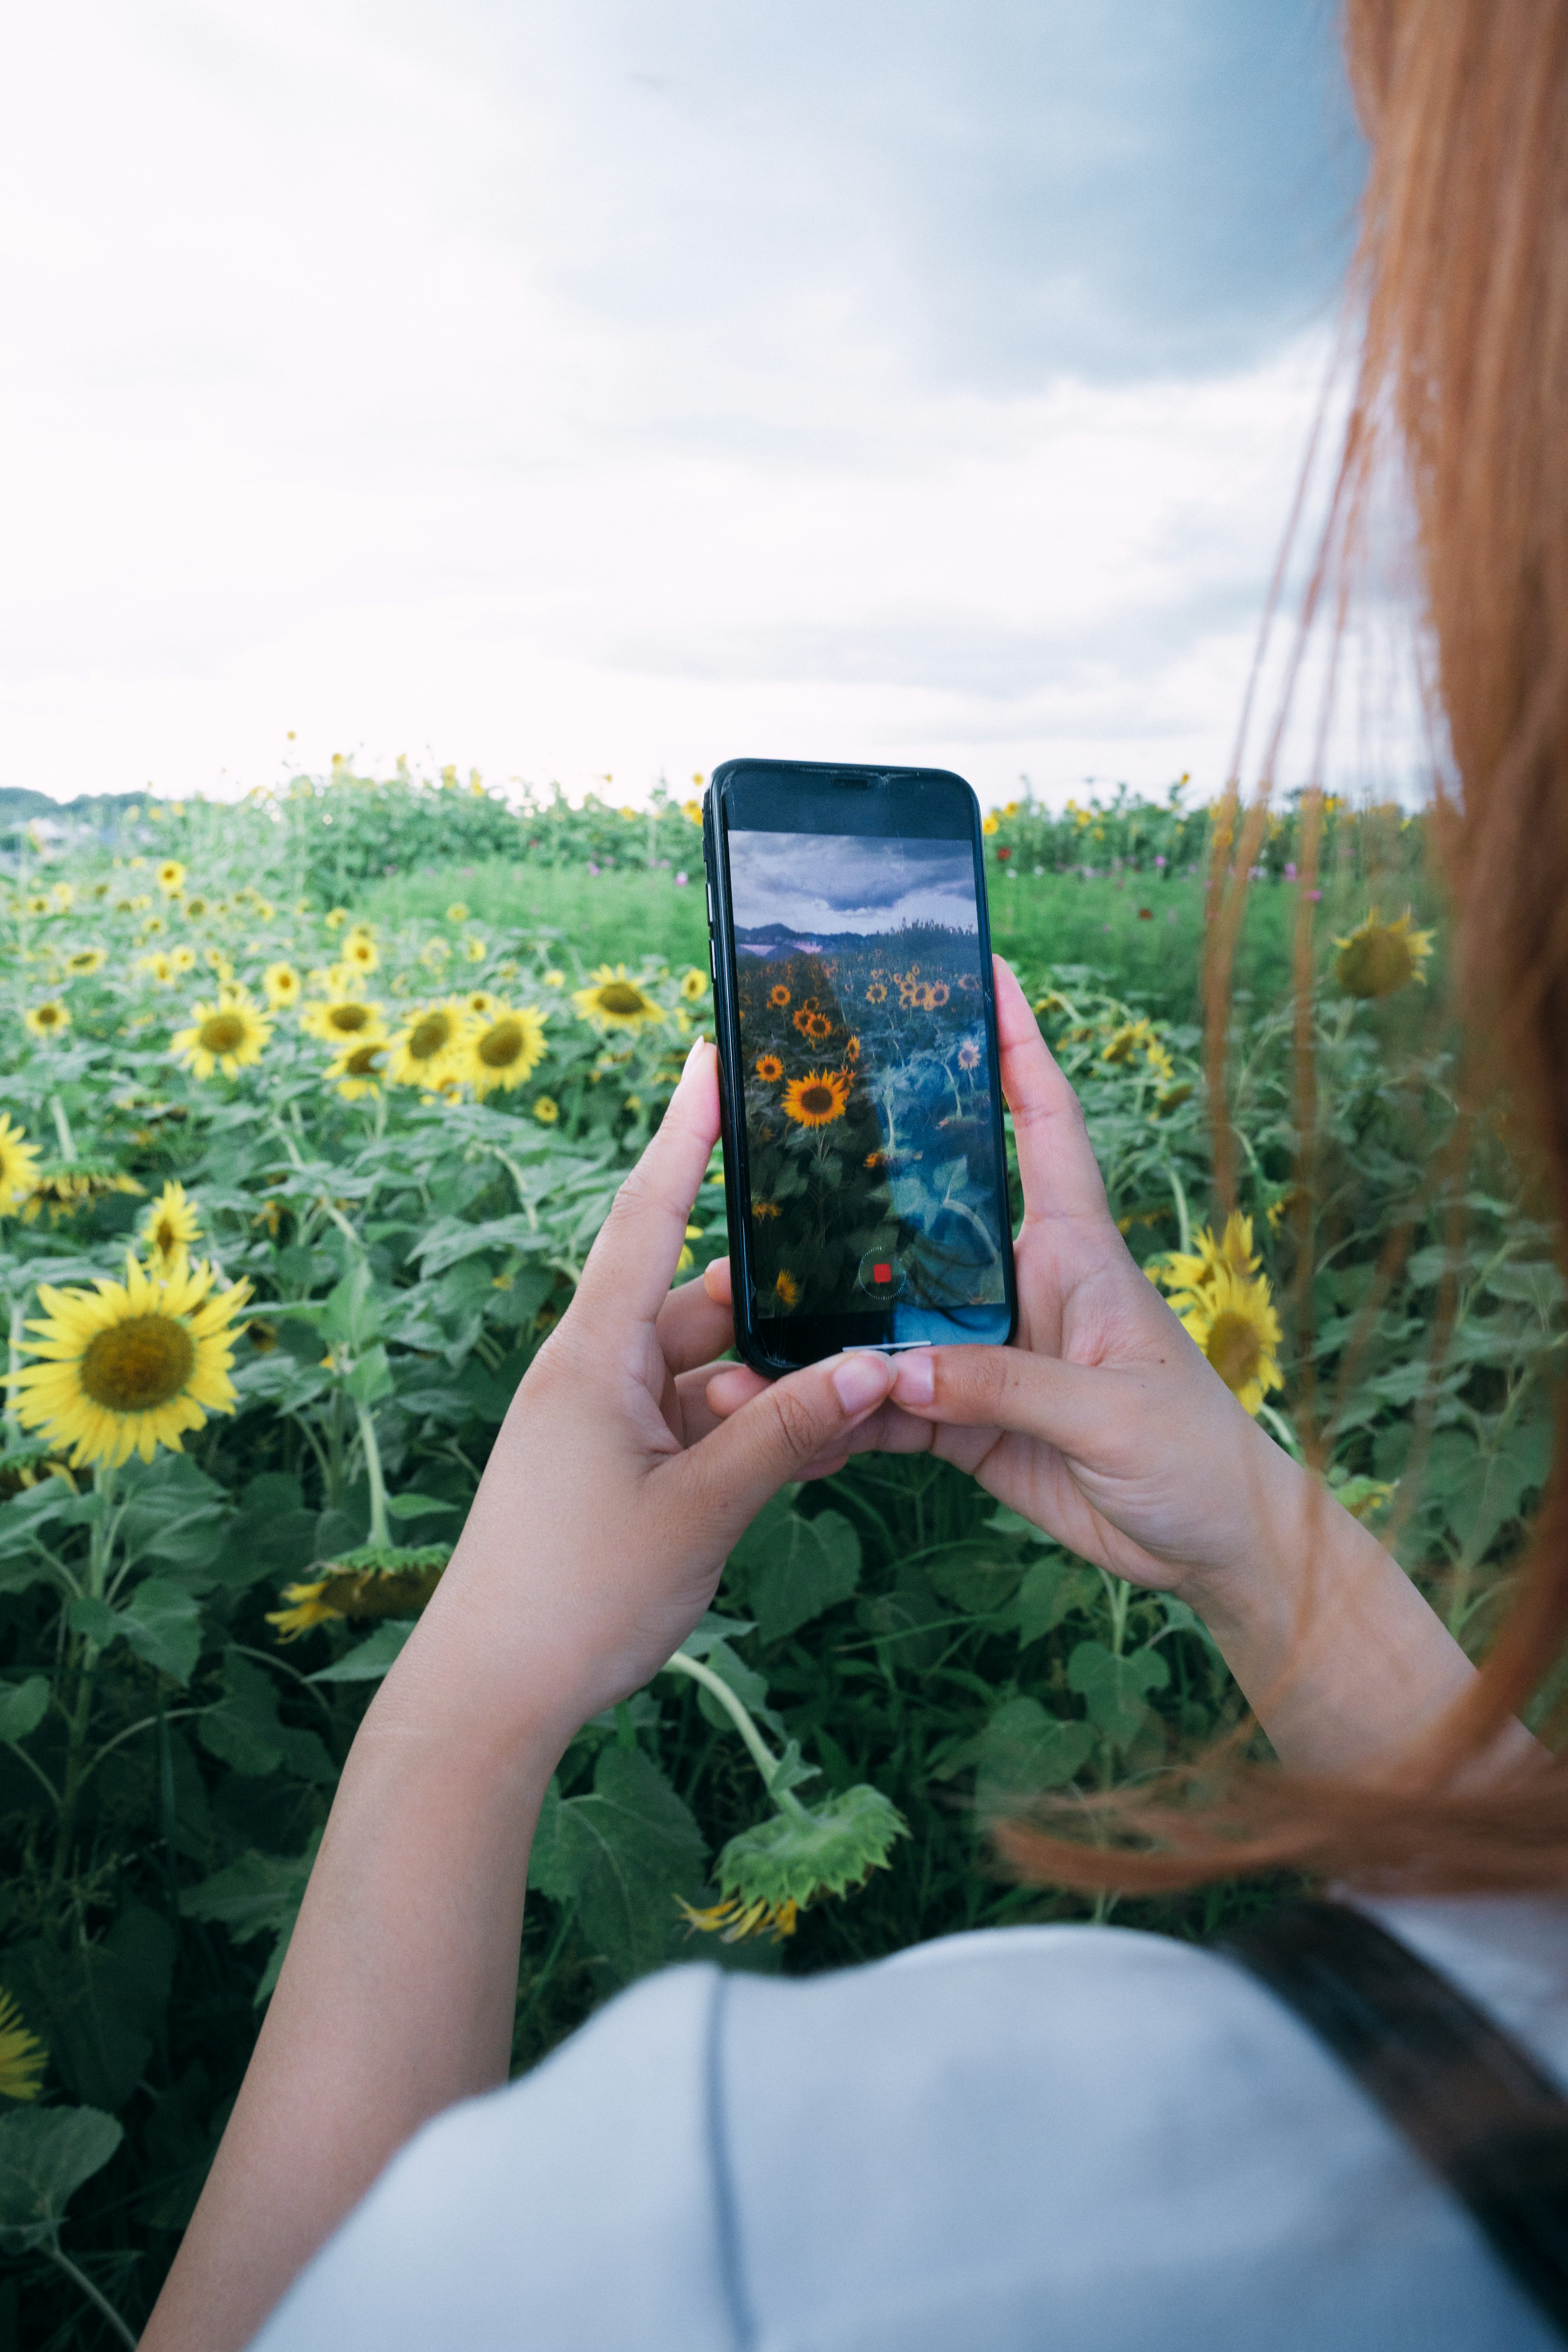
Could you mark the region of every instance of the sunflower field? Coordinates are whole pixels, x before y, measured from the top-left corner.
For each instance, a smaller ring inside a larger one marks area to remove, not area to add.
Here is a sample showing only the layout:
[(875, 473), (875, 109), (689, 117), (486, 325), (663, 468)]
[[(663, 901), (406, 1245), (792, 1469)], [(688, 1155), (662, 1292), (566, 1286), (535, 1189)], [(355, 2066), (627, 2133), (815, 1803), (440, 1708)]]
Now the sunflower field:
[[(513, 807), (478, 786), (343, 774), (229, 808), (138, 806), (110, 831), (13, 834), (0, 866), (0, 1262), (9, 1339), (0, 1501), (0, 2347), (133, 2343), (189, 2215), (246, 2063), (355, 1725), (440, 1575), (512, 1391), (564, 1307), (617, 1183), (654, 1127), (709, 1003), (687, 888), (700, 855), (689, 813)], [(1224, 1119), (1212, 1117), (1194, 988), (1144, 992), (1104, 957), (1052, 955), (1050, 908), (1083, 887), (1046, 832), (1120, 825), (1119, 872), (1172, 877), (1172, 913), (1202, 929), (1204, 866), (1225, 817), (1124, 799), (1084, 825), (1016, 804), (990, 831), (998, 931), (1080, 1097), (1122, 1232), (1242, 1402), (1373, 1524), (1464, 1641), (1485, 1644), (1545, 1472), (1564, 1296), (1553, 1245), (1509, 1155), (1505, 1115), (1462, 1077), (1418, 824), (1341, 816), (1310, 914), (1311, 993), (1237, 989), (1226, 1037)], [(770, 1505), (731, 1556), (715, 1609), (649, 1688), (581, 1731), (542, 1816), (518, 1989), (514, 2063), (528, 2066), (623, 1982), (670, 1961), (812, 1971), (966, 1927), (1089, 1912), (1194, 1934), (1257, 1898), (1244, 1886), (1121, 1906), (1008, 1884), (991, 1861), (984, 1823), (1040, 1791), (1098, 1790), (1147, 1776), (1238, 1721), (1238, 1700), (1201, 1625), (1182, 1605), (1107, 1579), (939, 1465), (871, 1458)], [(847, 1033), (788, 1040), (795, 1080), (834, 1097), (800, 1136), (866, 1131)], [(1249, 877), (1263, 924), (1294, 919), (1304, 888), (1271, 847)], [(687, 1234), (692, 1272), (726, 1247), (717, 1160)], [(933, 1015), (963, 1116), (965, 1008), (953, 987)], [(615, 955), (574, 910), (616, 885)]]

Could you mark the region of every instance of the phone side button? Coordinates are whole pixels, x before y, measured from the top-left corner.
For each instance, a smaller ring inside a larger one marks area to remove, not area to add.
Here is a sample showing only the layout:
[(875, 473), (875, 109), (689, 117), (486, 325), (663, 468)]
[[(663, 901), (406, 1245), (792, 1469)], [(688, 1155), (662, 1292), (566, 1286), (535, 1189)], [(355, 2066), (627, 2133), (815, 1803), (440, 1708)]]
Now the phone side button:
[(715, 950), (713, 940), (710, 935), (709, 945), (709, 951), (710, 976), (715, 985), (717, 978)]

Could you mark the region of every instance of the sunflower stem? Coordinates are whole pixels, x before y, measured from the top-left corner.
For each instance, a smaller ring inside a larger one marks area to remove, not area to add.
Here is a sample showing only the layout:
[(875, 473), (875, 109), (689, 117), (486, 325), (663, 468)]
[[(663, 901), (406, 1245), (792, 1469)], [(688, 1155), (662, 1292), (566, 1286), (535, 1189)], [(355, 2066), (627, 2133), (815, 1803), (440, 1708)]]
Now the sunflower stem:
[(25, 1328), (25, 1310), (22, 1297), (16, 1297), (11, 1301), (9, 1322), (5, 1403), (4, 1419), (8, 1443), (20, 1443), (23, 1433), (19, 1412), (19, 1376), (23, 1368), (22, 1349)]
[(389, 1546), (391, 1542), (383, 1466), (371, 1407), (356, 1399), (355, 1407), (370, 1494), (370, 1525), (369, 1540), (373, 1545)]
[(60, 1097), (58, 1093), (49, 1097), (49, 1106), (58, 1139), (62, 1160), (68, 1162), (74, 1162), (78, 1156), (74, 1137)]
[(94, 2283), (64, 2252), (56, 2237), (44, 2242), (39, 2250), (55, 2263), (108, 2322), (123, 2343), (136, 2352), (137, 2338), (124, 2320)]
[(1274, 1432), (1282, 1446), (1299, 1462), (1305, 1462), (1306, 1455), (1300, 1441), (1285, 1416), (1265, 1401), (1260, 1402), (1258, 1408), (1258, 1418), (1265, 1422)]
[(774, 1756), (763, 1738), (751, 1714), (738, 1696), (715, 1671), (679, 1650), (668, 1660), (664, 1670), (686, 1675), (708, 1691), (730, 1715), (763, 1779), (771, 1801), (785, 1814), (804, 1823), (810, 1816), (788, 1789), (777, 1789), (774, 1785), (781, 1759)]
[(1166, 1162), (1166, 1172), (1173, 1194), (1178, 1218), (1179, 1231), (1179, 1249), (1184, 1255), (1191, 1253), (1191, 1223), (1189, 1207), (1184, 1187), (1173, 1162)]

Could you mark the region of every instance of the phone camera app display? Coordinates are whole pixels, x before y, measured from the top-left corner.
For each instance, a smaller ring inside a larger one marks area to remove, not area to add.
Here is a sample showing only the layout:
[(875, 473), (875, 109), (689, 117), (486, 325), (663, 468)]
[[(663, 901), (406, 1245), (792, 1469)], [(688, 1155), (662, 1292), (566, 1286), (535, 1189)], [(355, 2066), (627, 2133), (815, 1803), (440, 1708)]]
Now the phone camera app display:
[(970, 842), (731, 829), (728, 843), (745, 1107), (756, 1316), (769, 1318), (987, 1307), (1005, 1302), (990, 1060), (984, 1019), (973, 851)]

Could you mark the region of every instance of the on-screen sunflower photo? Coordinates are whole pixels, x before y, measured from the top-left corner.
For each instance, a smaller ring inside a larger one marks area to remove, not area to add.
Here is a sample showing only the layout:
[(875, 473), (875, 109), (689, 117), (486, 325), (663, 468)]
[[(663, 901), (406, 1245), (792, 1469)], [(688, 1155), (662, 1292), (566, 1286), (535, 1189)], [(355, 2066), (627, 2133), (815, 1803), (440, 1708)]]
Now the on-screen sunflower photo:
[(65, 969), (72, 978), (89, 977), (100, 970), (107, 960), (106, 950), (97, 948), (77, 950), (66, 957)]
[(273, 1024), (243, 987), (224, 986), (214, 1003), (199, 1002), (192, 1006), (191, 1024), (173, 1037), (170, 1047), (176, 1059), (187, 1066), (198, 1081), (208, 1081), (217, 1069), (232, 1079), (241, 1068), (257, 1064), (272, 1034)]
[(1268, 1391), (1284, 1387), (1283, 1376), (1277, 1358), (1282, 1335), (1267, 1276), (1247, 1279), (1221, 1259), (1202, 1297), (1192, 1297), (1181, 1317), (1184, 1328), (1248, 1412), (1256, 1417)]
[(843, 1116), (847, 1109), (852, 1082), (847, 1073), (839, 1070), (823, 1070), (792, 1081), (785, 1087), (781, 1106), (785, 1116), (805, 1129), (825, 1127)]
[(628, 977), (624, 964), (612, 968), (606, 962), (593, 973), (589, 986), (573, 992), (573, 1001), (583, 1018), (603, 1031), (621, 1029), (635, 1032), (665, 1020), (665, 1013), (654, 998), (636, 981)]
[(780, 1269), (772, 1286), (772, 1298), (774, 1303), (774, 1311), (788, 1312), (793, 1310), (798, 1303), (800, 1296), (800, 1285), (787, 1270)]
[(296, 968), (288, 962), (279, 961), (267, 966), (263, 978), (263, 984), (268, 1005), (276, 1010), (285, 1010), (298, 1003), (302, 994), (302, 981)]
[(773, 1054), (764, 1054), (758, 1057), (754, 1065), (755, 1073), (758, 1078), (766, 1084), (774, 1084), (784, 1076), (784, 1066), (780, 1057)]
[(1426, 985), (1425, 965), (1432, 951), (1434, 931), (1414, 929), (1410, 908), (1394, 923), (1383, 923), (1374, 906), (1363, 923), (1343, 938), (1336, 938), (1335, 980), (1347, 994), (1365, 1001), (1390, 996), (1412, 982)]
[(37, 1286), (45, 1316), (26, 1327), (40, 1337), (22, 1342), (25, 1352), (43, 1360), (25, 1367), (16, 1379), (16, 1412), (25, 1428), (41, 1430), (51, 1444), (70, 1448), (70, 1467), (119, 1465), (134, 1452), (149, 1463), (157, 1445), (181, 1451), (184, 1433), (203, 1427), (209, 1414), (232, 1412), (237, 1396), (228, 1372), (237, 1335), (230, 1326), (251, 1295), (247, 1282), (212, 1297), (213, 1269), (205, 1263), (157, 1281), (130, 1257), (123, 1284), (100, 1278), (93, 1292)]
[(30, 1008), (24, 1015), (24, 1024), (31, 1034), (42, 1040), (47, 1040), (63, 1035), (70, 1025), (70, 1013), (62, 1002), (50, 999)]
[(866, 1001), (872, 1003), (880, 1003), (886, 1001), (888, 994), (886, 983), (873, 980), (868, 983), (865, 992)]
[(0, 1215), (10, 1213), (17, 1202), (31, 1193), (37, 1180), (40, 1152), (26, 1141), (24, 1129), (13, 1126), (8, 1115), (0, 1114)]
[(171, 897), (180, 892), (185, 880), (186, 868), (180, 861), (171, 858), (161, 862), (156, 870), (156, 878), (160, 888), (165, 895)]
[(469, 1031), (460, 1073), (479, 1100), (496, 1089), (510, 1089), (524, 1082), (543, 1057), (547, 1046), (544, 1018), (531, 1007), (510, 1008), (498, 1004), (483, 1024)]
[(468, 1018), (458, 1003), (447, 1003), (417, 1007), (392, 1039), (387, 1076), (396, 1084), (421, 1087), (437, 1092), (458, 1076), (457, 1066), (468, 1027)]
[(196, 1207), (179, 1182), (168, 1180), (160, 1197), (151, 1205), (142, 1221), (142, 1233), (150, 1271), (161, 1281), (187, 1267), (190, 1247), (201, 1237), (202, 1228)]
[(771, 990), (767, 1000), (770, 1006), (782, 1009), (788, 1006), (791, 1001), (791, 991), (782, 982), (774, 985)]

